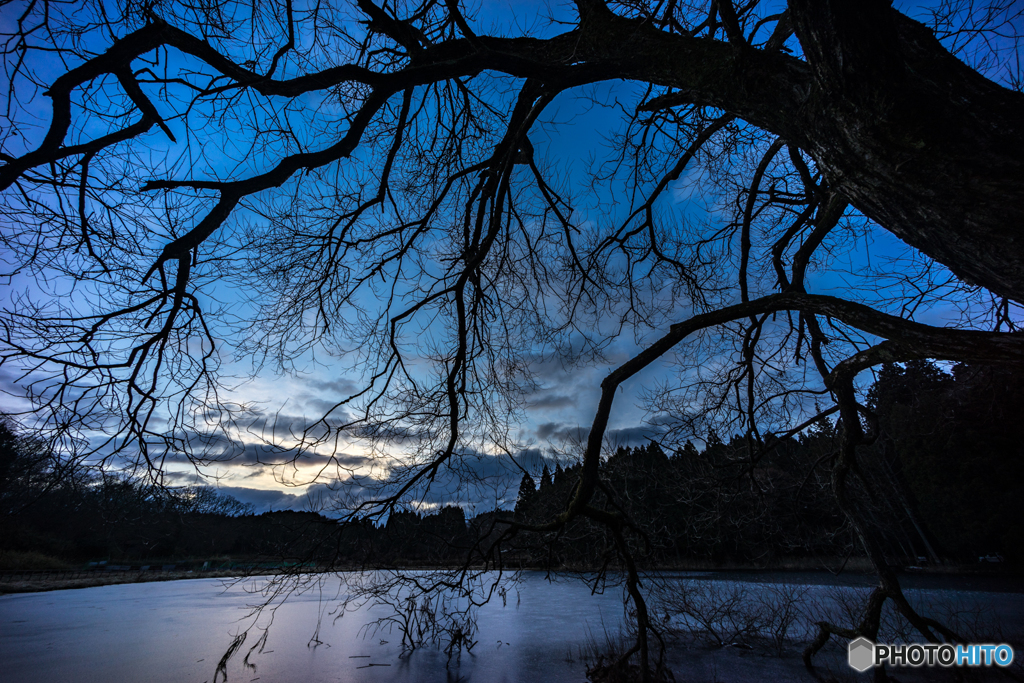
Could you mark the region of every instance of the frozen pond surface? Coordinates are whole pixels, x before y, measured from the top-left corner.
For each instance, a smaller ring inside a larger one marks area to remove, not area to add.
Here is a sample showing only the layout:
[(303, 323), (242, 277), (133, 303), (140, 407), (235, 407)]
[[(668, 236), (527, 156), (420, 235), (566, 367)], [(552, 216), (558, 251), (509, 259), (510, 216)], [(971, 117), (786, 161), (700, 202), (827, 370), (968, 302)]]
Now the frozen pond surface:
[[(619, 589), (592, 597), (587, 587), (577, 581), (547, 582), (541, 573), (527, 573), (520, 587), (518, 605), (514, 595), (506, 608), (498, 602), (484, 607), (479, 614), (476, 648), (447, 672), (445, 654), (428, 648), (400, 658), (400, 636), (397, 632), (363, 636), (366, 613), (353, 613), (336, 620), (329, 614), (337, 588), (293, 596), (273, 615), (273, 625), (262, 653), (252, 653), (249, 661), (256, 670), (245, 666), (242, 659), (261, 633), (254, 630), (227, 666), (228, 681), (295, 683), (396, 681), (403, 683), (456, 680), (490, 683), (535, 683), (585, 680), (585, 670), (576, 653), (589, 634), (617, 633), (623, 615)], [(7, 683), (63, 681), (79, 683), (213, 681), (218, 662), (247, 621), (248, 606), (259, 600), (240, 585), (225, 590), (218, 579), (132, 584), (40, 593), (0, 596), (0, 678)], [(713, 649), (696, 646), (675, 646), (669, 659), (679, 681), (812, 680), (803, 670), (794, 651), (782, 659), (735, 648)], [(1024, 630), (1024, 596), (1017, 582), (976, 582), (928, 577), (908, 577), (908, 598), (917, 603), (948, 597), (979, 604), (998, 613), (1010, 630)], [(760, 582), (786, 582), (823, 595), (836, 580), (828, 574), (732, 574), (686, 573), (692, 579), (711, 582), (725, 590), (740, 584), (753, 591)], [(838, 580), (841, 585), (868, 585), (870, 579), (855, 576)], [(317, 647), (308, 647), (319, 617), (324, 614)], [(969, 591), (950, 591), (952, 585), (967, 585)]]

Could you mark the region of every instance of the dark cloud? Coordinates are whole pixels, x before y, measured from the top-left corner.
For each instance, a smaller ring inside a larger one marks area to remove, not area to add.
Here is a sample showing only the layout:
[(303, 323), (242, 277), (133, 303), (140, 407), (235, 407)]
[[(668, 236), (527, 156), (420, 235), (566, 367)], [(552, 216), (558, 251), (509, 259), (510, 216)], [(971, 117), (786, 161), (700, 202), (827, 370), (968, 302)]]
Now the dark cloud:
[(393, 444), (415, 443), (431, 437), (433, 432), (410, 428), (396, 423), (379, 422), (357, 426), (348, 432), (354, 437), (384, 440)]
[(300, 457), (294, 458), (284, 454), (277, 458), (262, 456), (262, 461), (247, 461), (243, 460), (231, 461), (231, 464), (239, 464), (253, 471), (245, 477), (253, 477), (271, 473), (282, 466), (309, 467), (336, 467), (346, 470), (352, 470), (371, 464), (374, 459), (364, 456), (341, 453), (332, 456), (328, 455), (305, 454)]
[[(199, 435), (178, 436), (182, 442), (186, 443), (194, 460), (209, 464), (217, 463), (221, 464), (254, 467), (294, 464), (300, 466), (318, 466), (336, 465), (345, 468), (356, 468), (369, 463), (369, 459), (364, 456), (346, 453), (322, 454), (268, 445), (264, 443), (236, 441), (220, 433), (210, 433)], [(187, 461), (187, 457), (181, 451), (167, 454), (168, 461), (180, 462)]]
[(180, 485), (205, 484), (205, 480), (193, 471), (182, 471), (164, 470), (163, 475), (163, 483), (166, 485)]
[[(514, 507), (524, 469), (537, 478), (545, 465), (554, 470), (556, 462), (553, 458), (547, 457), (538, 449), (526, 449), (512, 457), (468, 451), (455, 456), (439, 469), (432, 480), (420, 480), (404, 498), (431, 507), (460, 506), (469, 516), (497, 508), (510, 509)], [(394, 468), (387, 482), (353, 478), (339, 486), (339, 492), (350, 506), (371, 497), (378, 498), (398, 490), (417, 472), (416, 468)]]
[(550, 438), (552, 434), (561, 427), (561, 423), (549, 422), (538, 425), (536, 432), (539, 439), (546, 440)]
[(321, 421), (319, 416), (312, 418), (304, 416), (275, 413), (273, 414), (260, 414), (244, 423), (245, 430), (266, 440), (294, 439), (303, 438), (318, 439), (327, 435), (329, 429), (337, 429), (348, 421), (348, 413), (334, 414), (325, 421)]
[(289, 493), (285, 491), (267, 490), (233, 486), (218, 486), (216, 490), (223, 495), (229, 495), (243, 503), (248, 503), (253, 505), (257, 514), (273, 510), (308, 510), (309, 497), (304, 493)]
[(372, 458), (359, 455), (345, 454), (343, 453), (332, 456), (332, 461), (346, 468), (354, 468), (366, 465), (372, 462)]
[(241, 465), (267, 465), (272, 466), (293, 463), (300, 466), (307, 465), (321, 466), (335, 464), (348, 468), (358, 467), (368, 463), (369, 459), (363, 456), (343, 453), (332, 455), (326, 455), (269, 447), (263, 444), (244, 443), (246, 444), (234, 444), (231, 450), (226, 449), (218, 461)]
[(302, 395), (299, 399), (302, 405), (313, 413), (321, 416), (327, 414), (330, 410), (330, 419), (339, 423), (346, 423), (350, 421), (349, 413), (342, 408), (337, 406), (340, 399), (328, 399), (316, 397), (308, 395)]
[(585, 441), (589, 432), (589, 428), (585, 428), (575, 425), (564, 423), (548, 422), (538, 426), (536, 432), (538, 439), (559, 442), (563, 442), (581, 443)]
[(5, 366), (0, 366), (0, 412), (14, 412), (19, 409), (27, 407), (28, 403), (23, 397), (24, 391), (19, 385), (18, 381), (22, 373), (17, 372), (12, 368)]
[(541, 471), (545, 465), (553, 466), (553, 459), (545, 455), (541, 449), (535, 448), (521, 450), (515, 457), (515, 460), (518, 465), (532, 473)]
[(530, 401), (527, 407), (529, 409), (550, 409), (573, 408), (577, 407), (577, 399), (573, 397), (561, 394), (546, 394), (538, 398)]
[(334, 380), (302, 379), (303, 383), (318, 392), (330, 395), (335, 397), (339, 400), (346, 398), (358, 392), (362, 388), (359, 383), (348, 378), (339, 378)]
[[(667, 431), (668, 420), (655, 418), (643, 426), (609, 429), (605, 433), (605, 441), (613, 447), (626, 446), (632, 447), (645, 444), (652, 439), (657, 439)], [(589, 433), (589, 428), (558, 422), (549, 422), (538, 425), (536, 433), (538, 439), (560, 443), (585, 443)]]

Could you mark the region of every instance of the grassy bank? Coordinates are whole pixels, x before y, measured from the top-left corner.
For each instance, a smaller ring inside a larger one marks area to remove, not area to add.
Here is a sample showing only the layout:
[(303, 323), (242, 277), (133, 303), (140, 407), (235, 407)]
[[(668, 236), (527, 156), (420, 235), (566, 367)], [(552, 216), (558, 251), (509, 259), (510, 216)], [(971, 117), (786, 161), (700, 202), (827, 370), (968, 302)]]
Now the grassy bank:
[[(93, 587), (120, 584), (213, 578), (239, 578), (245, 575), (240, 575), (238, 571), (222, 570), (208, 570), (206, 571), (136, 571), (120, 572), (64, 572), (50, 576), (43, 575), (29, 576), (25, 578), (0, 581), (0, 594), (28, 593)], [(263, 572), (263, 574), (275, 572)]]
[[(298, 564), (252, 556), (245, 557), (225, 555), (216, 556), (166, 557), (143, 561), (136, 559), (131, 565), (84, 563), (31, 551), (0, 551), (0, 594), (60, 590), (119, 584), (204, 578), (233, 578), (304, 570)], [(680, 572), (825, 572), (866, 575), (872, 574), (872, 567), (865, 557), (783, 557), (765, 567), (747, 563), (716, 563), (706, 560), (684, 560), (647, 568), (667, 573)], [(905, 575), (920, 574), (966, 576), (1021, 576), (1020, 569), (1008, 563), (946, 564), (903, 567)], [(444, 569), (443, 565), (428, 566), (421, 563), (398, 561), (386, 566), (390, 569), (425, 571)], [(552, 569), (557, 572), (587, 571), (582, 567), (552, 567), (523, 565), (524, 570), (539, 570)], [(369, 568), (360, 564), (336, 569), (357, 571)], [(315, 571), (315, 567), (307, 566), (305, 570)]]

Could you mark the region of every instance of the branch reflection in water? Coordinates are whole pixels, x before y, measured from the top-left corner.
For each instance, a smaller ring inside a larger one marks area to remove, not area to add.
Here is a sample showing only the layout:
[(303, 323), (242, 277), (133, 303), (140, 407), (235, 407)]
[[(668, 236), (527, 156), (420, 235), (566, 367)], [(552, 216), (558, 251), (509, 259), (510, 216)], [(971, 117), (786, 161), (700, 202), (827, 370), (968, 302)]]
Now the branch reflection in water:
[[(518, 583), (464, 620), (462, 636), (475, 643), (471, 649), (455, 647), (456, 631), (442, 629), (439, 642), (429, 640), (430, 623), (441, 624), (439, 611), (452, 606), (416, 601), (397, 613), (382, 600), (349, 604), (349, 613), (337, 609), (347, 595), (344, 584), (334, 575), (309, 585), (254, 618), (253, 607), (264, 599), (258, 580), (226, 588), (216, 579), (127, 585), (0, 597), (0, 669), (9, 683), (49, 680), (73, 680), (85, 683), (140, 679), (157, 683), (188, 680), (271, 681), (409, 681), (582, 681), (589, 663), (587, 643), (613, 643), (624, 622), (621, 589), (612, 586), (596, 596), (578, 579), (547, 580), (542, 572), (526, 572)], [(742, 593), (752, 599), (782, 590), (797, 598), (799, 616), (790, 627), (790, 645), (753, 638), (721, 647), (684, 639), (669, 645), (672, 669), (690, 680), (712, 680), (715, 675), (733, 680), (763, 680), (767, 670), (784, 680), (804, 678), (798, 644), (818, 609), (842, 610), (835, 597), (864, 591), (872, 579), (809, 573), (780, 575), (691, 572), (658, 577), (690, 590), (687, 607), (694, 610), (708, 596), (733, 598)], [(907, 591), (917, 606), (948, 603), (964, 614), (969, 603), (1003, 620), (1006, 636), (1021, 632), (1024, 607), (1023, 593), (953, 591), (937, 581)], [(669, 621), (688, 622), (670, 614)]]

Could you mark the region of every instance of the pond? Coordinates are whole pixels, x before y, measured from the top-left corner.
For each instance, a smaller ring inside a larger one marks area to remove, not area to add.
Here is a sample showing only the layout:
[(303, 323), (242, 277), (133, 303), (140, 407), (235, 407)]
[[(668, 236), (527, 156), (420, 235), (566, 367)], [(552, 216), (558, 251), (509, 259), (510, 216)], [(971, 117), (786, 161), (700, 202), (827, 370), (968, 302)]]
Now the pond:
[[(264, 643), (244, 658), (263, 632), (254, 628), (224, 668), (229, 681), (299, 682), (460, 681), (523, 683), (584, 681), (586, 667), (580, 657), (589, 641), (616, 637), (624, 620), (620, 589), (593, 596), (587, 586), (575, 580), (546, 581), (543, 572), (527, 572), (505, 607), (499, 599), (479, 610), (476, 647), (446, 668), (448, 657), (434, 647), (403, 654), (398, 631), (370, 633), (362, 626), (375, 615), (365, 608), (338, 618), (334, 610), (341, 583), (334, 576), (314, 589), (290, 597), (280, 608), (259, 618), (260, 626), (272, 625)], [(227, 587), (219, 580), (204, 579), (156, 583), (130, 584), (42, 593), (0, 596), (0, 670), (6, 683), (45, 681), (103, 682), (128, 681), (212, 683), (219, 661), (249, 621), (250, 606), (260, 601), (252, 580)], [(676, 642), (670, 648), (670, 662), (678, 680), (811, 680), (799, 663), (798, 644), (792, 643), (773, 653), (743, 645), (710, 646), (705, 642)], [(674, 576), (692, 586), (703, 586), (704, 594), (757, 596), (782, 585), (804, 605), (835, 606), (836, 596), (870, 584), (868, 576), (836, 579), (829, 574), (778, 574), (693, 572)], [(942, 601), (960, 610), (966, 605), (1000, 617), (1008, 630), (1024, 631), (1024, 596), (1017, 582), (976, 584), (969, 590), (954, 590), (964, 582), (923, 577), (909, 581), (908, 597), (919, 606)], [(804, 636), (813, 615), (801, 613), (790, 631), (798, 640)], [(835, 648), (821, 660), (823, 665), (842, 668), (842, 652)]]

